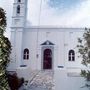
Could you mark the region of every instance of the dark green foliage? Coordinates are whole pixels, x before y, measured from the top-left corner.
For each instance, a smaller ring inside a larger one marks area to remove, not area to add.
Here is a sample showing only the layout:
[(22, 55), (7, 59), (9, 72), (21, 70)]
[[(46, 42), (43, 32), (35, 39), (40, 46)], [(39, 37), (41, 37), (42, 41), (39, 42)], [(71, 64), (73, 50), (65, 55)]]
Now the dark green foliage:
[[(84, 32), (82, 40), (81, 38), (78, 39), (78, 43), (80, 43), (76, 46), (78, 47), (78, 51), (82, 59), (82, 62), (81, 63), (87, 67), (87, 70), (81, 70), (81, 76), (82, 76), (87, 80), (85, 81), (90, 81), (90, 72), (88, 66), (89, 68), (90, 62), (90, 29), (85, 28), (85, 32)], [(90, 87), (90, 85), (86, 84), (85, 85), (86, 87)]]
[(0, 10), (0, 90), (9, 90), (9, 86), (7, 81), (6, 72), (6, 68), (10, 60), (11, 46), (11, 45), (7, 37), (4, 36), (4, 32), (6, 27), (6, 19), (5, 12), (1, 7)]
[(87, 70), (81, 70), (81, 76), (85, 77), (87, 81), (90, 81), (90, 71), (89, 70), (85, 71)]
[(0, 26), (5, 28), (7, 24), (6, 23), (6, 16), (4, 15), (6, 15), (5, 11), (1, 8), (0, 9)]
[(79, 38), (78, 41), (79, 44), (77, 45), (78, 49), (78, 53), (79, 51), (81, 58), (82, 56), (82, 64), (88, 66), (86, 65), (90, 64), (90, 29), (85, 29), (85, 31), (83, 35), (83, 39)]
[(12, 74), (12, 75), (8, 73), (7, 75), (9, 84), (11, 90), (18, 90), (24, 82), (24, 78), (18, 78), (16, 73)]

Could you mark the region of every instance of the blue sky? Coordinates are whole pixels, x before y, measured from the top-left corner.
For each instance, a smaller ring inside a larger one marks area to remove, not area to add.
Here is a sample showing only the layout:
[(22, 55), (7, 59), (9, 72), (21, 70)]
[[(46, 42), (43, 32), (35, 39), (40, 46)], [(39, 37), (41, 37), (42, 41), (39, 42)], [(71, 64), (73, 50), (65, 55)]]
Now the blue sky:
[(48, 0), (47, 4), (52, 8), (56, 9), (57, 12), (59, 12), (58, 15), (66, 14), (70, 11), (80, 7), (80, 5), (84, 2), (86, 1), (84, 0)]
[(64, 9), (68, 9), (67, 10), (78, 5), (80, 5), (81, 2), (86, 0), (48, 0), (48, 3), (51, 7), (60, 9), (60, 8)]
[[(47, 3), (49, 6), (50, 7), (57, 10), (57, 12), (60, 12), (60, 16), (61, 14), (65, 14), (70, 11), (69, 10), (73, 9), (74, 10), (75, 8), (79, 8), (80, 5), (84, 2), (85, 2), (85, 0), (47, 0)], [(86, 1), (87, 1), (87, 0)]]
[(34, 23), (34, 25), (38, 25), (38, 17), (40, 16), (40, 25), (51, 25), (65, 27), (86, 27), (84, 26), (89, 27), (90, 25), (89, 26), (90, 20), (90, 0), (42, 0), (41, 16), (39, 14), (40, 4), (40, 0), (38, 0), (38, 2), (35, 1), (37, 0), (30, 0), (32, 1), (28, 1), (32, 3), (30, 7), (30, 5), (28, 5), (31, 10), (29, 10), (28, 15), (33, 17), (30, 20), (28, 16), (28, 18), (31, 22), (32, 26)]
[[(29, 23), (30, 21), (29, 25), (37, 26), (38, 25), (45, 25), (67, 27), (90, 27), (90, 0), (42, 0), (41, 11), (41, 16), (40, 13), (40, 4), (41, 0), (28, 0), (28, 11), (27, 18)], [(12, 11), (13, 1), (15, 0), (0, 0), (0, 7), (2, 7), (6, 10), (7, 16), (7, 20), (8, 26), (6, 34), (9, 38), (10, 36), (10, 30), (11, 24), (12, 18), (11, 20), (13, 9)], [(39, 22), (39, 15), (40, 17), (40, 23)]]

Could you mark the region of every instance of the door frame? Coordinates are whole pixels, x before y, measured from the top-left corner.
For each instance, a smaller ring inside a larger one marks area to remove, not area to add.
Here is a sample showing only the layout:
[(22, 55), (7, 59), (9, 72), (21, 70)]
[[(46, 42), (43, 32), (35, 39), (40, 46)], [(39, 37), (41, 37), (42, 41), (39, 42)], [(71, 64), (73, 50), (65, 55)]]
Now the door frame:
[[(41, 70), (53, 70), (54, 68), (54, 46), (52, 45), (43, 45), (41, 49)], [(43, 63), (44, 59), (43, 61), (44, 55), (45, 48), (46, 49), (50, 49), (52, 52), (52, 69), (43, 69)]]

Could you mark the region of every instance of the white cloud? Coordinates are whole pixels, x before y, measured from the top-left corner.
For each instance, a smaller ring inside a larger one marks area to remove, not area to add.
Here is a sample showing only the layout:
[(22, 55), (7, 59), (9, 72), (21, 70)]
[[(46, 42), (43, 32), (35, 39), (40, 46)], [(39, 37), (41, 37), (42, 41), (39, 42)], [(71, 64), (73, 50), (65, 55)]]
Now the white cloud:
[(41, 1), (40, 3), (41, 0), (35, 1), (37, 0), (28, 0), (28, 17), (27, 15), (28, 21), (29, 19), (32, 25), (37, 25), (38, 23), (39, 17), (39, 13), (40, 5)]
[[(66, 14), (66, 12), (63, 14), (59, 12), (59, 10), (51, 8), (45, 3), (44, 4), (44, 0), (42, 3), (41, 15), (40, 20), (40, 25), (55, 25), (69, 27), (83, 27), (90, 26), (89, 24), (90, 22), (90, 12), (89, 14), (90, 10), (90, 6), (89, 3), (90, 5), (90, 0), (87, 0), (83, 2), (75, 8), (73, 8), (70, 12), (69, 10)], [(38, 23), (40, 4), (40, 0), (39, 1), (38, 5), (35, 0), (33, 0), (34, 9), (32, 7), (28, 7), (31, 8), (31, 13), (33, 13), (33, 15), (29, 16), (32, 18), (30, 19), (29, 17), (29, 19), (33, 24), (34, 25), (38, 25), (39, 21)]]
[(81, 7), (76, 9), (78, 10), (76, 10), (74, 15), (74, 12), (71, 16), (71, 22), (72, 24), (71, 25), (79, 27), (90, 27), (90, 23), (89, 25), (90, 21), (90, 0), (85, 1), (87, 2), (83, 2), (81, 6), (79, 6)]

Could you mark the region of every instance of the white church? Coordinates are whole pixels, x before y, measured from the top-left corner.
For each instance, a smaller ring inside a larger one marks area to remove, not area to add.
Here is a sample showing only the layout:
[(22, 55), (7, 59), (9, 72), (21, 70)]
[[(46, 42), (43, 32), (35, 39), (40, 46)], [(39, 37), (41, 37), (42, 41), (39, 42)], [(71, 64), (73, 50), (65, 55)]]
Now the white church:
[(80, 70), (84, 68), (82, 64), (81, 65), (81, 60), (82, 59), (78, 58), (78, 50), (76, 46), (77, 46), (78, 42), (78, 38), (83, 36), (82, 35), (84, 30), (84, 28), (66, 28), (51, 26), (27, 26), (27, 0), (14, 0), (13, 9), (12, 23), (11, 32), (11, 39), (12, 49), (11, 60), (8, 70), (13, 71), (15, 71), (20, 75), (28, 79), (28, 73), (30, 73), (30, 71), (37, 70), (53, 70), (55, 75), (54, 74), (55, 84), (55, 90), (88, 90), (85, 88), (81, 88), (84, 84), (84, 80), (80, 75)]

